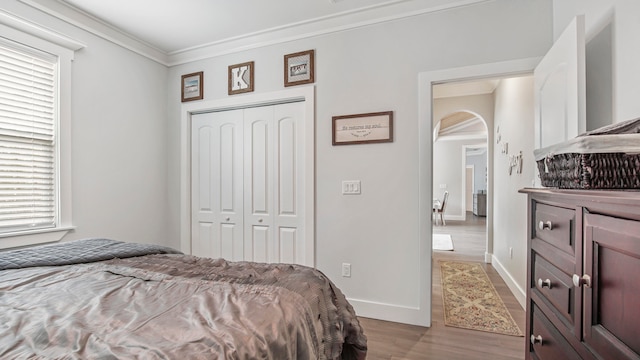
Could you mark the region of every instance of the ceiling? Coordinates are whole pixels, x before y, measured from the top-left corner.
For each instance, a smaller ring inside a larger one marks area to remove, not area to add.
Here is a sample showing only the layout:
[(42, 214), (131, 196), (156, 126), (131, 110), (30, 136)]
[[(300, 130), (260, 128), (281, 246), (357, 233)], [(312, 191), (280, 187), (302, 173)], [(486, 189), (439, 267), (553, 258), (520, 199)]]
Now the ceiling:
[(226, 40), (324, 18), (345, 12), (354, 11), (374, 6), (388, 5), (399, 1), (378, 0), (201, 0), (60, 0), (69, 6), (88, 14), (150, 45), (168, 53)]
[(287, 42), (409, 17), (487, 2), (494, 0), (17, 0), (166, 65), (171, 66), (274, 44)]

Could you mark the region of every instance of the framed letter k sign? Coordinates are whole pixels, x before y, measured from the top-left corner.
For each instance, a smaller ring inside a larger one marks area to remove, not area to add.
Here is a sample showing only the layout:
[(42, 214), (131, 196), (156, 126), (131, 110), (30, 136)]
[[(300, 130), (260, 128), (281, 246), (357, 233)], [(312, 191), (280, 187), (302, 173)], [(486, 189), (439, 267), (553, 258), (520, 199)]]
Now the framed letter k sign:
[(229, 66), (228, 69), (228, 94), (231, 95), (248, 92), (254, 91), (254, 62), (253, 61)]

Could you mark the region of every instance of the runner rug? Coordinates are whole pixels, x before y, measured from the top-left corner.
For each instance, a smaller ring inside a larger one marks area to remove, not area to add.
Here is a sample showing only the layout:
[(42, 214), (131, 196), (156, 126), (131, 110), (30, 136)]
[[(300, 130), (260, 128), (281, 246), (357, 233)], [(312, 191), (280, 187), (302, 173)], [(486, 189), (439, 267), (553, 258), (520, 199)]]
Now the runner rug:
[(511, 315), (482, 267), (479, 263), (448, 261), (440, 261), (441, 270), (445, 325), (450, 326), (516, 336), (524, 336)]

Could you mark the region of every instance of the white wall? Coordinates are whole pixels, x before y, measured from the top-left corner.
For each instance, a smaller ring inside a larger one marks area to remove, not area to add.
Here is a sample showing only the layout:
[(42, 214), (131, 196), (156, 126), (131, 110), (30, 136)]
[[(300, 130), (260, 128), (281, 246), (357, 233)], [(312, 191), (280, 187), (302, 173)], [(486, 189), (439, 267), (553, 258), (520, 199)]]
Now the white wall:
[[(541, 56), (551, 44), (551, 3), (547, 1), (521, 1), (499, 0), (454, 10), (438, 12), (361, 28), (209, 59), (171, 68), (169, 76), (168, 108), (170, 209), (171, 237), (177, 241), (180, 229), (177, 223), (179, 216), (180, 109), (179, 94), (180, 75), (201, 70), (205, 72), (204, 93), (207, 100), (227, 97), (227, 65), (254, 60), (256, 65), (256, 93), (283, 89), (282, 60), (285, 54), (308, 49), (316, 49), (316, 266), (336, 283), (353, 302), (360, 315), (424, 324), (424, 319), (400, 319), (394, 315), (396, 309), (414, 309), (420, 306), (419, 284), (430, 274), (420, 274), (420, 250), (424, 240), (419, 238), (419, 224), (430, 219), (418, 217), (418, 127), (417, 76), (423, 71)], [(385, 110), (394, 110), (394, 143), (342, 146), (331, 146), (331, 116)], [(340, 195), (340, 182), (346, 179), (362, 180), (362, 196), (344, 196)], [(352, 263), (352, 275), (349, 279), (340, 276), (342, 262)]]
[(640, 1), (634, 0), (553, 0), (554, 22), (554, 39), (558, 37), (574, 16), (581, 14), (585, 15), (587, 46), (587, 96), (589, 101), (587, 111), (588, 128), (593, 128), (607, 124), (600, 119), (609, 115), (600, 113), (602, 109), (611, 109), (610, 118), (614, 123), (640, 117), (640, 102), (637, 95), (640, 82), (640, 43), (637, 38), (640, 33)]
[(165, 111), (167, 92), (167, 68), (14, 0), (4, 0), (1, 9), (86, 44), (85, 48), (76, 52), (73, 64), (72, 83), (72, 172), (73, 224), (77, 228), (63, 240), (91, 237), (107, 237), (120, 240), (152, 243), (169, 244), (167, 217), (167, 119)]
[[(533, 91), (533, 77), (527, 76), (517, 78), (503, 79), (494, 93), (495, 101), (494, 134), (499, 126), (501, 143), (495, 145), (494, 157), (494, 178), (493, 255), (492, 262), (523, 306), (526, 286), (527, 240), (527, 197), (517, 191), (525, 187), (531, 187), (535, 174), (535, 162), (533, 156), (534, 140), (533, 136), (534, 122)], [(509, 155), (518, 155), (520, 151), (523, 156), (522, 173), (516, 173), (515, 167), (509, 176)], [(499, 150), (504, 142), (508, 143), (508, 154), (504, 154)], [(509, 249), (513, 249), (513, 256), (510, 256)]]

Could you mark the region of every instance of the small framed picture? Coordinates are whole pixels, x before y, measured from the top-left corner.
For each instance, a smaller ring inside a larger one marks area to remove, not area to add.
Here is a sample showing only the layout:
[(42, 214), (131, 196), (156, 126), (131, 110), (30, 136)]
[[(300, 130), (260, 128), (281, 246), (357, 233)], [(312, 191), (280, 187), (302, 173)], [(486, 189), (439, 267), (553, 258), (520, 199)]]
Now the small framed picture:
[(393, 111), (387, 111), (385, 112), (380, 112), (361, 114), (338, 116), (332, 117), (332, 121), (333, 135), (332, 144), (335, 145), (361, 144), (372, 143), (393, 142)]
[(290, 54), (284, 56), (284, 83), (285, 87), (303, 84), (314, 83), (314, 60), (315, 50), (309, 50)]
[(203, 71), (189, 74), (182, 75), (181, 80), (181, 101), (184, 102), (203, 99)]
[(253, 61), (232, 65), (228, 67), (228, 94), (231, 95), (255, 91), (254, 90), (254, 61)]

